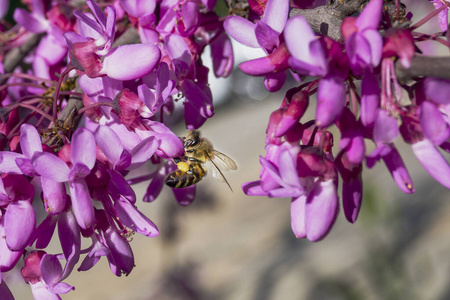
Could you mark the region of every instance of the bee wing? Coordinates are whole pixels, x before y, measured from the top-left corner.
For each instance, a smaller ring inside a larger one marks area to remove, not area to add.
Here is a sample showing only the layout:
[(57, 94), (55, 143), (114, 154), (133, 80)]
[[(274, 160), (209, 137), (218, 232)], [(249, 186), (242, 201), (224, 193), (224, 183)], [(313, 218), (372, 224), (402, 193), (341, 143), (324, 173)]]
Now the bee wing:
[(221, 170), (225, 171), (232, 170), (236, 170), (237, 166), (233, 159), (232, 159), (226, 155), (216, 150), (214, 150), (212, 160), (217, 167)]
[(221, 170), (227, 171), (228, 170), (236, 170), (237, 166), (235, 162), (230, 158), (224, 154), (218, 151), (214, 150), (214, 155), (211, 159), (211, 157), (207, 156), (208, 160), (205, 164), (207, 168), (213, 177), (217, 180), (221, 182), (225, 182), (229, 187), (231, 191), (233, 190), (223, 174)]

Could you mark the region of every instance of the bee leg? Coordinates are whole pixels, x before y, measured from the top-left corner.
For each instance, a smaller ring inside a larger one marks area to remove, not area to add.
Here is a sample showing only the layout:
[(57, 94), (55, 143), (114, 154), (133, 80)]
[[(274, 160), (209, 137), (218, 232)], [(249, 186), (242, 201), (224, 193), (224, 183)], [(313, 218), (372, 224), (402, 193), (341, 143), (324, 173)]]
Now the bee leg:
[(178, 157), (174, 158), (173, 157), (173, 161), (177, 164), (182, 161), (182, 159)]

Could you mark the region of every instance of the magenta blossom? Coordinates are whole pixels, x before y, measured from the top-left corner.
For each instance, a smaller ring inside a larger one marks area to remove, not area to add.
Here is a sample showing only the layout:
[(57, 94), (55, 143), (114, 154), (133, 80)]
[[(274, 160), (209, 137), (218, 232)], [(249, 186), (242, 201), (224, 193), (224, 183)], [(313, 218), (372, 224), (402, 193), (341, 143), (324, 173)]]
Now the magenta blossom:
[[(81, 128), (74, 132), (70, 146), (70, 156), (72, 167), (69, 167), (65, 161), (58, 157), (52, 154), (44, 152), (39, 153), (32, 158), (32, 164), (34, 168), (40, 175), (56, 182), (68, 182), (72, 200), (72, 207), (78, 223), (81, 228), (86, 229), (92, 226), (94, 218), (94, 209), (87, 185), (84, 178), (88, 175), (94, 166), (96, 158), (96, 146), (93, 134), (87, 129)], [(50, 166), (56, 167), (56, 169), (51, 168)]]
[(108, 15), (106, 16), (95, 2), (88, 0), (87, 3), (94, 13), (97, 22), (93, 22), (90, 14), (86, 14), (79, 12), (75, 12), (78, 19), (78, 25), (80, 29), (81, 35), (71, 32), (65, 34), (66, 39), (71, 49), (71, 57), (73, 66), (77, 69), (85, 72), (90, 77), (96, 77), (106, 75), (112, 78), (120, 80), (127, 80), (136, 79), (149, 73), (153, 70), (160, 58), (160, 51), (156, 46), (148, 44), (139, 44), (125, 45), (115, 48), (111, 48), (114, 38), (115, 10), (111, 5), (106, 8)]
[(341, 30), (346, 41), (346, 49), (350, 62), (351, 69), (355, 74), (360, 75), (366, 70), (370, 70), (379, 65), (381, 57), (383, 44), (382, 38), (377, 29), (380, 22), (383, 2), (382, 0), (371, 0), (360, 15), (357, 18), (351, 17), (346, 18), (342, 24)]

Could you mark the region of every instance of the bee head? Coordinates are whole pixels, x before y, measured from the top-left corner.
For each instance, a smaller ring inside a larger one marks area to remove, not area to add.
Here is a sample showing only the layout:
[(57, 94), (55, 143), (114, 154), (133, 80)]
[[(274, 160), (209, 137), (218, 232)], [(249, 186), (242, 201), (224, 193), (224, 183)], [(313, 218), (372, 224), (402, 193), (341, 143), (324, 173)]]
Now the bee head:
[(183, 140), (184, 147), (187, 148), (187, 147), (196, 145), (199, 141), (200, 137), (200, 132), (196, 130), (190, 130), (186, 135)]

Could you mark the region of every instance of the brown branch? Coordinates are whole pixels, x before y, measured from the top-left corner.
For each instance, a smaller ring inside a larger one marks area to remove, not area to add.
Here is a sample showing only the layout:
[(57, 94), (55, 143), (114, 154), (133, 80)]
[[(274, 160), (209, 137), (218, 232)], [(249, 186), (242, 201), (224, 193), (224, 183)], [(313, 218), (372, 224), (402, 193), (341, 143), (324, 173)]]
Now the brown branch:
[[(64, 122), (68, 117), (71, 113), (73, 109), (77, 109), (75, 110), (78, 111), (84, 107), (82, 100), (83, 99), (78, 96), (72, 95), (69, 99), (66, 106), (64, 108), (59, 115), (58, 118), (59, 121)], [(75, 92), (79, 93), (83, 93), (80, 87), (78, 85), (75, 90)]]
[(41, 33), (39, 34), (31, 34), (25, 43), (18, 47), (13, 49), (6, 54), (3, 62), (4, 68), (5, 73), (9, 73), (13, 72), (16, 67), (21, 63), (22, 63), (25, 56), (29, 54), (31, 50), (33, 50), (38, 44), (42, 38), (46, 33)]
[(346, 1), (337, 1), (331, 4), (325, 6), (321, 6), (313, 9), (292, 9), (290, 13), (290, 17), (300, 15), (306, 18), (313, 31), (328, 36), (337, 41), (342, 38), (340, 28), (344, 18), (362, 10), (362, 7), (364, 3), (368, 2), (368, 0), (350, 0)]
[(407, 69), (402, 66), (400, 60), (397, 60), (395, 64), (395, 70), (397, 77), (399, 81), (405, 83), (412, 79), (424, 77), (433, 77), (445, 79), (450, 79), (450, 57), (440, 57), (418, 56), (414, 56), (411, 62), (411, 67)]

